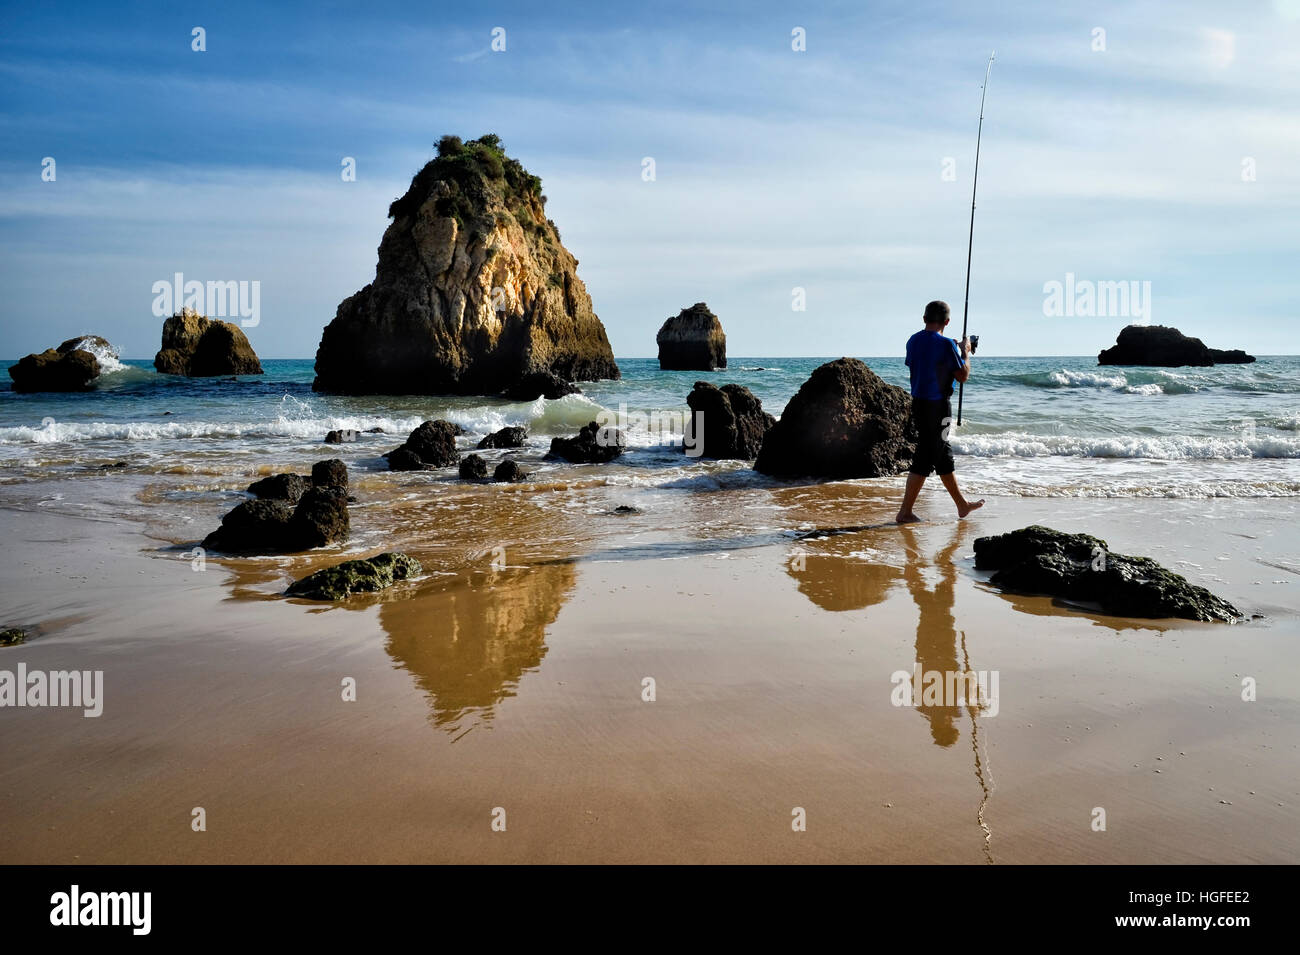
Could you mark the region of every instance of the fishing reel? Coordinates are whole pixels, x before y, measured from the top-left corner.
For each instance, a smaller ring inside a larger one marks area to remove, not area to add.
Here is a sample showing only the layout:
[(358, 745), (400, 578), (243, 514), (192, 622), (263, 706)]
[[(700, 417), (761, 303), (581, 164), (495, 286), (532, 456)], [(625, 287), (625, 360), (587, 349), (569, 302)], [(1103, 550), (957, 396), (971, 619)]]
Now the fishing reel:
[(977, 349), (979, 341), (979, 335), (970, 335), (969, 338), (971, 355), (975, 353)]

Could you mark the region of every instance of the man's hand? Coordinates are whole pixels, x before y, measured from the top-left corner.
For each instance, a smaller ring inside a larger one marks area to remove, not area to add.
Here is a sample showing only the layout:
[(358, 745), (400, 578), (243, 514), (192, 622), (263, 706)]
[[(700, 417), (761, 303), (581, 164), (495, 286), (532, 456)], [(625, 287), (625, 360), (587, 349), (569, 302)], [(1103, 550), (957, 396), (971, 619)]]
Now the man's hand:
[(961, 355), (964, 361), (969, 359), (972, 352), (971, 350), (969, 337), (964, 337), (959, 344)]

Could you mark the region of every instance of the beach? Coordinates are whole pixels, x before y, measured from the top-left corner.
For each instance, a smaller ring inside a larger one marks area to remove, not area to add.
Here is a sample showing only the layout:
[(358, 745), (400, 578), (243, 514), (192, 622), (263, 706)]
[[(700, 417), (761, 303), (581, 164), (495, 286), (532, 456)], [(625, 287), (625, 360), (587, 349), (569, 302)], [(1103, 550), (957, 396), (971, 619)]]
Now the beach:
[[(393, 474), (376, 458), (405, 434), (367, 435), (364, 445), (321, 446), (319, 406), (307, 434), (112, 437), (34, 444), (11, 429), (1, 490), (3, 625), (30, 628), (26, 644), (0, 650), (0, 668), (103, 671), (102, 715), (45, 706), (2, 711), (0, 860), (17, 863), (542, 862), (1232, 863), (1293, 861), (1300, 846), (1300, 604), (1294, 459), (1188, 459), (959, 453), (957, 467), (989, 504), (960, 523), (937, 485), (922, 494), (920, 526), (892, 526), (903, 477), (830, 482), (761, 480), (742, 462), (684, 461), (680, 449), (634, 446), (619, 465), (543, 465), (540, 451), (524, 452), (534, 478), (519, 485), (472, 485), (440, 473)], [(997, 590), (972, 563), (974, 538), (1035, 524), (1103, 536), (1113, 552), (1148, 555), (1234, 603), (1247, 617), (1237, 625), (1125, 619)], [(337, 455), (349, 463), (352, 533), (348, 543), (280, 557), (232, 558), (193, 550), (255, 478)], [(289, 582), (344, 558), (383, 550), (408, 552), (425, 568), (418, 578), (336, 604), (283, 598)], [(986, 672), (998, 698), (974, 705), (896, 705), (894, 674), (916, 669)], [(545, 401), (532, 420), (534, 434), (575, 429), (575, 409)], [(990, 418), (974, 404), (972, 429), (953, 440), (971, 452)], [(1101, 383), (1086, 393), (1093, 400), (1151, 400)], [(1026, 444), (1049, 439), (1007, 427), (985, 440)], [(417, 423), (438, 400), (410, 400)], [(1242, 700), (1246, 677), (1257, 680), (1257, 699)], [(205, 442), (239, 442), (238, 455)], [(1259, 443), (1289, 440), (1284, 427)]]

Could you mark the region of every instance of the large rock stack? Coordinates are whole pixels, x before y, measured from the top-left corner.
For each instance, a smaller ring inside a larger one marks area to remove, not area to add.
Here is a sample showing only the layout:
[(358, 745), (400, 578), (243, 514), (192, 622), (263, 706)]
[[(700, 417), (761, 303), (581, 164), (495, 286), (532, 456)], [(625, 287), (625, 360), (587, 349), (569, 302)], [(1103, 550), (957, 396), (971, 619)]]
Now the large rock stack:
[(161, 348), (153, 362), (158, 373), (191, 377), (207, 377), (263, 374), (260, 362), (241, 328), (229, 322), (208, 318), (188, 308), (167, 318), (163, 326)]
[(389, 206), (391, 221), (380, 243), (375, 281), (341, 303), (333, 320), (324, 330), (316, 358), (315, 390), (351, 394), (497, 394), (534, 373), (549, 373), (567, 381), (620, 377), (606, 333), (576, 272), (577, 261), (563, 246), (554, 223), (546, 217), (540, 179), (506, 156), (496, 136), (488, 135), (467, 143), (448, 135), (438, 144), (438, 156), (416, 174), (407, 192)]
[(682, 310), (677, 316), (665, 320), (656, 337), (661, 370), (697, 370), (710, 371), (726, 367), (726, 338), (718, 317), (702, 302)]

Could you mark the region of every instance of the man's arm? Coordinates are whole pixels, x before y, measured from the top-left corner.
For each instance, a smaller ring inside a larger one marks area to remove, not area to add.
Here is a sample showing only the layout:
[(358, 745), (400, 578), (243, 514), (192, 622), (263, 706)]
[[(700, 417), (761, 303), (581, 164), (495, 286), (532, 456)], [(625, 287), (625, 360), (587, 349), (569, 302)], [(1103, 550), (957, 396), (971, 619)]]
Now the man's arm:
[(954, 371), (954, 379), (959, 382), (964, 383), (969, 379), (971, 370), (970, 366), (971, 354), (968, 338), (964, 338), (960, 343), (954, 343), (955, 349), (958, 353), (960, 360), (958, 367)]

